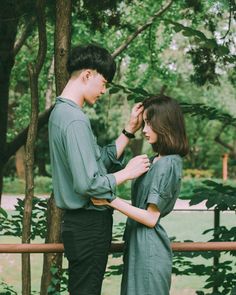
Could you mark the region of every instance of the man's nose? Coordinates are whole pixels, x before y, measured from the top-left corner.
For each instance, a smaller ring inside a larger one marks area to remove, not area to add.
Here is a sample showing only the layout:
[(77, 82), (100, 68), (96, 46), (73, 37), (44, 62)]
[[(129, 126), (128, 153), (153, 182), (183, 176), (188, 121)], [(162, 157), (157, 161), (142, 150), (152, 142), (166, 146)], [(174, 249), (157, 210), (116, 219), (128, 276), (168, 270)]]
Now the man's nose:
[(106, 86), (104, 86), (101, 91), (101, 92), (103, 95), (106, 91)]

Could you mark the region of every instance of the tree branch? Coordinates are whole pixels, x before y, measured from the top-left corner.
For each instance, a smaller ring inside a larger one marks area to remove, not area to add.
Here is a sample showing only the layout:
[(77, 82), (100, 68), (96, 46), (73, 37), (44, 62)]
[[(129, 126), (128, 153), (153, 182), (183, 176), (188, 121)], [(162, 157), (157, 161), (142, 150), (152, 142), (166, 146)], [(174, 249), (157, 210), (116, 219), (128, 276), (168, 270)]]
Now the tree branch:
[[(27, 136), (28, 129), (29, 127), (28, 126), (20, 132), (11, 142), (7, 143), (6, 152), (6, 153), (4, 156), (4, 162), (6, 163), (11, 156), (13, 156), (20, 147), (25, 144)], [(54, 105), (39, 115), (38, 122), (38, 131), (47, 123), (51, 112), (54, 106)]]
[(33, 26), (36, 21), (36, 17), (32, 17), (26, 25), (24, 30), (22, 34), (18, 40), (17, 39), (14, 45), (13, 54), (15, 56), (16, 56), (20, 50), (21, 48), (24, 44), (26, 40), (30, 34), (32, 30)]
[(127, 48), (130, 43), (142, 32), (152, 25), (153, 22), (159, 17), (172, 5), (173, 1), (174, 0), (171, 0), (160, 10), (155, 13), (146, 23), (138, 28), (134, 33), (127, 37), (126, 41), (112, 53), (113, 58), (114, 58)]
[(225, 39), (229, 33), (231, 28), (231, 21), (232, 15), (233, 5), (234, 5), (232, 0), (230, 0), (229, 3), (229, 15), (228, 24), (228, 28), (225, 34), (221, 39)]
[(234, 151), (234, 150), (233, 146), (225, 142), (221, 139), (221, 134), (227, 126), (228, 125), (224, 124), (218, 133), (215, 137), (215, 141), (220, 144), (224, 147), (228, 149), (232, 152)]

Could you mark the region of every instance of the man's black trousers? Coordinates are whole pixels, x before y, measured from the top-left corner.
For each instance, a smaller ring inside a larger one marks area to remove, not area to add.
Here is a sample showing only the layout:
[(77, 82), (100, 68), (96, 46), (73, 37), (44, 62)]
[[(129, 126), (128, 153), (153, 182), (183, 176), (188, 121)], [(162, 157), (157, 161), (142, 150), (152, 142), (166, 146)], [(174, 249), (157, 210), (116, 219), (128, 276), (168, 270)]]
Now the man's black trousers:
[(69, 263), (68, 270), (69, 275), (68, 284), (68, 290), (71, 295), (100, 295), (102, 283), (107, 262), (109, 249), (110, 247), (112, 235), (112, 210), (99, 211), (94, 210), (77, 209), (79, 210), (65, 210), (62, 223), (62, 238), (65, 249), (65, 255), (67, 258)]

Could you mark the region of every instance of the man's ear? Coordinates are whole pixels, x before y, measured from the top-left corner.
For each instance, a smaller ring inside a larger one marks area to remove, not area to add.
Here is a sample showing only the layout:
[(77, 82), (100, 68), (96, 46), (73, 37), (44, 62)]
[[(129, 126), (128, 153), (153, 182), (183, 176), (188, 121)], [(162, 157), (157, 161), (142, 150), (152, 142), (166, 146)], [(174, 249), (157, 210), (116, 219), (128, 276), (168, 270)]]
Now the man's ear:
[(86, 83), (92, 75), (92, 71), (89, 69), (87, 69), (83, 71), (82, 74), (81, 79), (82, 77), (82, 81)]

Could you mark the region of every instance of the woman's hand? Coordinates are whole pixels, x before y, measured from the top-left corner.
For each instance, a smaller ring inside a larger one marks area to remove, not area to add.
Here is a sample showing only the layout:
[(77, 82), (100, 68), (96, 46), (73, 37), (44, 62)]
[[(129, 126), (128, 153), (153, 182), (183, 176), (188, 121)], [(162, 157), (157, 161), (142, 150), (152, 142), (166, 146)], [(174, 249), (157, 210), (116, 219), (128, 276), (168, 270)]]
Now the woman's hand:
[(111, 205), (110, 204), (107, 200), (108, 199), (103, 199), (91, 198), (92, 203), (97, 206)]

